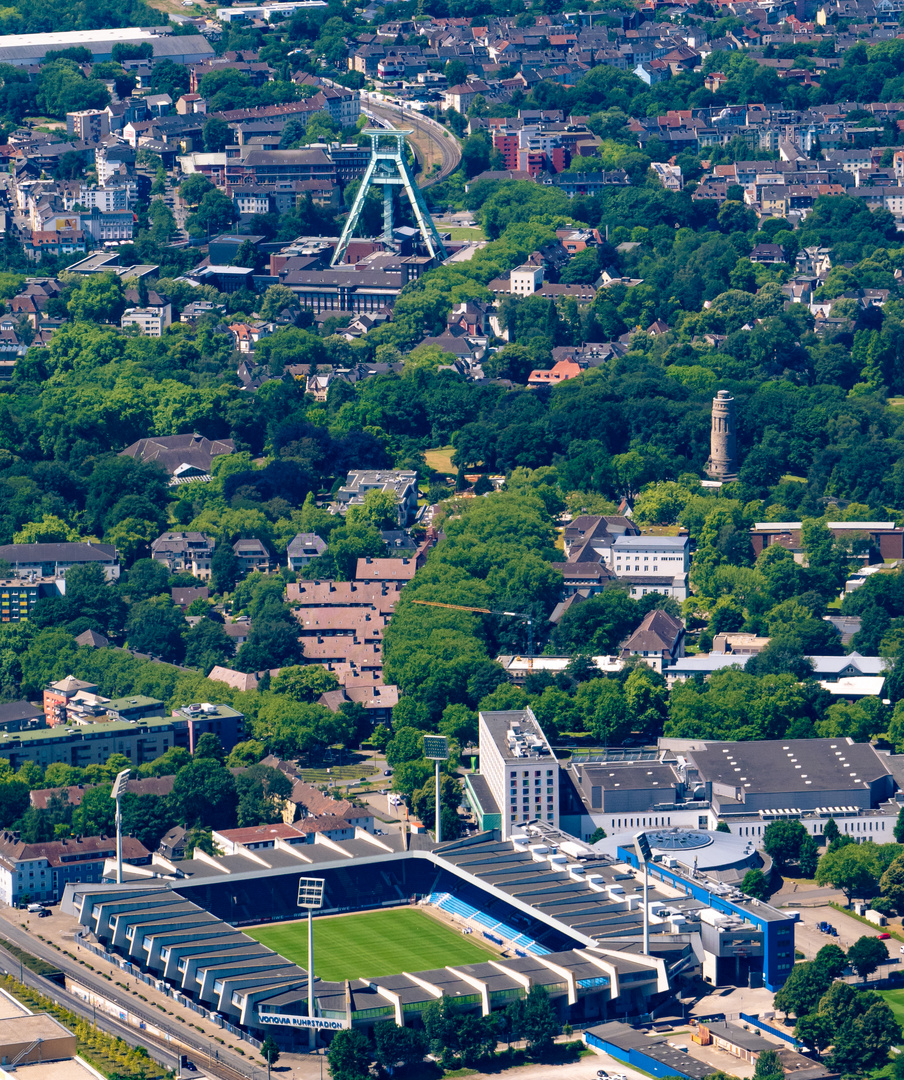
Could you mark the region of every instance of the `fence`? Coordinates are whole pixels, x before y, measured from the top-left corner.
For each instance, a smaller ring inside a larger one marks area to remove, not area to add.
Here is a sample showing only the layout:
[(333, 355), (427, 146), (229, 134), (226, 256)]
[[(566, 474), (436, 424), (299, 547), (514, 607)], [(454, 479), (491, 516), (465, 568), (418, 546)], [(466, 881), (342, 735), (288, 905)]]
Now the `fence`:
[(761, 1021), (757, 1016), (747, 1014), (742, 1012), (738, 1014), (740, 1019), (785, 1041), (792, 1045), (796, 1049), (800, 1049), (805, 1045), (790, 1035), (780, 1029)]

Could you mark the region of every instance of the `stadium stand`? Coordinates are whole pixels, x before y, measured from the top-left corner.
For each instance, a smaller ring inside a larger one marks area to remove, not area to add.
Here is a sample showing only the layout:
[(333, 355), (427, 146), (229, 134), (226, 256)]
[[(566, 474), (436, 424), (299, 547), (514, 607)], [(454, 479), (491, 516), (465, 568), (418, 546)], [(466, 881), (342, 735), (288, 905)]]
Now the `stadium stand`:
[(478, 908), (448, 893), (432, 893), (426, 898), (425, 903), (480, 927), (484, 937), (496, 944), (503, 945), (507, 943), (517, 950), (538, 956), (550, 954), (550, 950), (525, 934), (502, 921), (494, 918)]

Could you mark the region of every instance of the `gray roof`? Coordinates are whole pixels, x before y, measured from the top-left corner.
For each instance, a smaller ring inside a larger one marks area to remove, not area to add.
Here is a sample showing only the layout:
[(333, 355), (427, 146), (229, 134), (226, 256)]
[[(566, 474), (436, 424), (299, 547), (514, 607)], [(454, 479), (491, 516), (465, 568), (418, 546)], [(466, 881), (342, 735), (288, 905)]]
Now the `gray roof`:
[(869, 744), (855, 743), (849, 738), (828, 738), (824, 739), (798, 739), (760, 740), (745, 742), (711, 742), (701, 749), (688, 750), (687, 754), (706, 781), (725, 783), (735, 787), (742, 782), (747, 792), (797, 792), (805, 789), (810, 793), (860, 788), (890, 774), (888, 765)]
[(662, 548), (678, 550), (684, 550), (689, 544), (689, 536), (654, 536), (648, 534), (639, 536), (618, 536), (613, 543), (613, 547), (617, 549), (635, 549)]
[(30, 704), (26, 699), (0, 704), (0, 724), (40, 717), (43, 713), (43, 707)]
[(92, 562), (111, 563), (116, 561), (116, 546), (108, 544), (75, 542), (13, 544), (0, 546), (0, 558), (12, 564), (31, 564), (39, 562)]

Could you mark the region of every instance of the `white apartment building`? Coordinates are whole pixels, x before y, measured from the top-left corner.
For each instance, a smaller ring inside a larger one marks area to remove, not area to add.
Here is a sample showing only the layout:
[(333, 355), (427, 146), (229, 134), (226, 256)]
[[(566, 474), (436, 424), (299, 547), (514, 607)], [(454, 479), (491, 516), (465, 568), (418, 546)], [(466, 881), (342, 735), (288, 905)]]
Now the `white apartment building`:
[(510, 294), (515, 295), (532, 295), (542, 288), (544, 281), (544, 270), (543, 266), (522, 265), (512, 270), (510, 276)]
[(636, 598), (654, 592), (682, 600), (687, 598), (687, 580), (690, 563), (689, 536), (663, 536), (641, 535), (637, 536), (620, 536), (615, 538), (604, 561), (610, 570), (630, 584), (631, 595)]
[(127, 308), (121, 319), (121, 327), (137, 326), (143, 335), (157, 337), (161, 337), (166, 328), (171, 324), (171, 306), (167, 304), (161, 307), (147, 308)]
[(480, 772), (488, 786), (498, 809), (501, 820), (502, 839), (509, 839), (516, 827), (531, 821), (542, 821), (555, 828), (559, 828), (559, 766), (550, 746), (531, 709), (481, 712), (479, 718)]

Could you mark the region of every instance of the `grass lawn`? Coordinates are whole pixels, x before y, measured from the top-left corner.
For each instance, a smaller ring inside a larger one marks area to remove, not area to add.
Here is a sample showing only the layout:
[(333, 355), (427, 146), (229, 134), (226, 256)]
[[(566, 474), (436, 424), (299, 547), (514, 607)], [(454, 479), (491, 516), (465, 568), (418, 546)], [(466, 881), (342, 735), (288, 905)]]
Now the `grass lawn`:
[(895, 989), (891, 990), (877, 991), (881, 997), (885, 1000), (892, 1010), (896, 1019), (900, 1024), (904, 1024), (904, 989)]
[(451, 240), (485, 240), (486, 238), (482, 226), (476, 226), (472, 227), (464, 226), (444, 226), (440, 225), (439, 227), (443, 233), (448, 232)]
[(436, 472), (454, 475), (458, 472), (450, 460), (455, 447), (449, 446), (426, 450), (424, 455), (427, 466)]
[[(330, 981), (381, 976), (454, 965), (486, 961), (491, 951), (476, 942), (477, 934), (466, 937), (448, 928), (420, 910), (412, 908), (400, 908), (314, 920), (315, 975)], [(304, 918), (295, 922), (269, 925), (242, 931), (303, 968), (307, 963), (307, 924)]]

